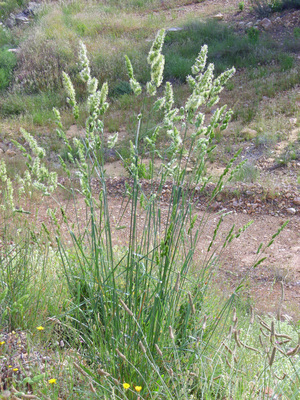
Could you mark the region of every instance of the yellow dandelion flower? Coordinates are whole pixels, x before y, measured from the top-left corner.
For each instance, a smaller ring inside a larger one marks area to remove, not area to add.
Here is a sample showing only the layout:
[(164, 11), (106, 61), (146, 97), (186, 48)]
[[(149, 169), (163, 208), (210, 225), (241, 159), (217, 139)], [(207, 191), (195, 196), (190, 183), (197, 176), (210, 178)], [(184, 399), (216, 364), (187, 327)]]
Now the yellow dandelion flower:
[(5, 343), (5, 341), (1, 341), (0, 344), (0, 345), (4, 345)]
[(125, 390), (129, 389), (130, 388), (130, 384), (126, 383), (123, 383), (123, 386)]
[(56, 382), (57, 380), (53, 378), (48, 381), (50, 385), (51, 384), (56, 384)]
[(8, 368), (12, 368), (12, 365), (8, 365)]
[(13, 371), (16, 371), (14, 372), (18, 371), (18, 368), (13, 368)]
[(142, 387), (140, 386), (135, 386), (135, 390), (138, 392), (140, 392), (142, 389)]
[(42, 326), (38, 326), (36, 329), (40, 331), (44, 330), (45, 328)]

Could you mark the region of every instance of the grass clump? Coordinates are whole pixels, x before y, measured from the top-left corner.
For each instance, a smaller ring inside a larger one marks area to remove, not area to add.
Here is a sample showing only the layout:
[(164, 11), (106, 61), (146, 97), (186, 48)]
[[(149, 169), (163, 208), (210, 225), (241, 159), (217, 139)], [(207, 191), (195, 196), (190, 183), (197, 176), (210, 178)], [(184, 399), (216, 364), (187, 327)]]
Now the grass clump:
[[(135, 135), (130, 144), (128, 170), (131, 178), (124, 186), (124, 206), (113, 226), (103, 160), (104, 150), (115, 148), (118, 138), (117, 132), (108, 138), (104, 134), (103, 116), (109, 105), (107, 101), (108, 85), (104, 82), (98, 89), (99, 81), (92, 75), (86, 47), (81, 43), (79, 56), (80, 78), (86, 90), (86, 108), (88, 113), (85, 123), (85, 135), (70, 142), (63, 127), (58, 109), (54, 110), (59, 138), (65, 146), (70, 163), (76, 172), (78, 187), (72, 185), (73, 173), (69, 165), (60, 157), (61, 165), (70, 181), (65, 187), (73, 201), (67, 208), (58, 202), (48, 211), (53, 227), (56, 243), (57, 270), (63, 271), (64, 296), (65, 300), (63, 312), (57, 312), (56, 319), (69, 326), (75, 338), (69, 342), (80, 356), (80, 366), (77, 359), (66, 366), (74, 378), (74, 369), (80, 374), (88, 393), (87, 398), (146, 399), (197, 399), (236, 398), (264, 392), (267, 384), (279, 395), (283, 393), (291, 399), (296, 399), (299, 393), (299, 359), (293, 359), (299, 348), (296, 328), (271, 320), (254, 322), (249, 309), (243, 316), (232, 307), (237, 305), (244, 277), (231, 296), (220, 304), (220, 298), (213, 300), (209, 285), (224, 249), (247, 229), (251, 222), (237, 229), (233, 226), (220, 245), (216, 242), (222, 222), (227, 214), (221, 214), (200, 261), (196, 254), (198, 239), (205, 231), (207, 214), (197, 215), (193, 208), (195, 194), (204, 190), (210, 180), (205, 175), (205, 163), (214, 149), (215, 130), (225, 130), (232, 114), (225, 105), (216, 109), (207, 121), (203, 110), (216, 106), (224, 86), (234, 73), (234, 67), (215, 77), (213, 63), (207, 64), (207, 46), (203, 45), (192, 67), (188, 80), (190, 92), (182, 108), (176, 107), (172, 84), (167, 81), (161, 90), (165, 60), (162, 51), (166, 31), (160, 30), (154, 40), (147, 59), (151, 74), (144, 88), (140, 83), (127, 56), (126, 64), (131, 90), (140, 100), (140, 109), (135, 118)], [(57, 175), (49, 172), (43, 161), (45, 152), (31, 135), (22, 130), (25, 144), (14, 143), (28, 160), (28, 170), (19, 180), (19, 186), (28, 190), (40, 190), (44, 196), (53, 196), (57, 185)], [(63, 82), (69, 106), (76, 121), (80, 121), (81, 110), (72, 81), (67, 73), (63, 73)], [(6, 212), (17, 213), (13, 195), (12, 182), (8, 177), (2, 162), (1, 175)], [(235, 154), (212, 190), (211, 202), (222, 189), (225, 180), (233, 180), (234, 172), (229, 170), (236, 160)], [(151, 97), (152, 108), (149, 114), (157, 113), (162, 117), (154, 128), (149, 125), (143, 99)], [(259, 245), (253, 268), (264, 262), (263, 253), (287, 224), (283, 224), (266, 245)], [(166, 151), (160, 150), (156, 144), (160, 135), (166, 135), (168, 139)], [(59, 380), (52, 373), (49, 377), (44, 376), (40, 381), (55, 385)], [(62, 387), (51, 387), (52, 398), (63, 397)], [(78, 397), (78, 384), (67, 391), (69, 399)], [(146, 169), (150, 191), (146, 190), (140, 177)], [(162, 161), (157, 174), (151, 166), (158, 156)], [(45, 235), (52, 241), (53, 236), (47, 226), (42, 224)], [(265, 334), (260, 347), (255, 338), (259, 337), (261, 327)], [(145, 153), (151, 161), (148, 167), (142, 165)], [(170, 188), (168, 202), (164, 202), (165, 186)], [(288, 335), (288, 342), (276, 343), (283, 335)], [(45, 393), (40, 382), (34, 393)], [(9, 324), (9, 311), (1, 323)], [(130, 218), (124, 223), (124, 216), (128, 209)], [(191, 172), (186, 169), (192, 161), (194, 166)], [(19, 383), (20, 390), (24, 390), (24, 380)], [(245, 360), (252, 366), (246, 369)], [(96, 177), (98, 190), (94, 190)], [(140, 223), (138, 213), (143, 216)], [(283, 377), (278, 384), (278, 376)]]
[(204, 43), (208, 44), (210, 48), (209, 60), (213, 62), (218, 73), (234, 64), (237, 68), (250, 68), (259, 65), (267, 65), (275, 61), (279, 63), (281, 54), (277, 46), (271, 40), (259, 35), (257, 30), (253, 29), (249, 31), (247, 35), (242, 37), (238, 36), (232, 29), (223, 24), (212, 21), (206, 23), (200, 22), (192, 22), (184, 26), (182, 31), (167, 33), (166, 42), (164, 53), (166, 57), (166, 79), (177, 79), (184, 83), (197, 53), (197, 48)]
[(17, 62), (15, 54), (12, 53), (5, 49), (0, 49), (0, 91), (3, 91), (8, 88), (12, 80), (13, 76), (13, 71), (15, 67)]
[(247, 161), (237, 170), (234, 177), (235, 181), (248, 182), (255, 182), (259, 176), (259, 171), (257, 167), (251, 163), (252, 162)]
[(14, 68), (16, 67), (17, 61), (16, 57), (14, 53), (8, 51), (9, 47), (14, 43), (12, 36), (3, 26), (0, 26), (0, 92), (5, 90), (9, 87), (11, 80), (12, 82)]

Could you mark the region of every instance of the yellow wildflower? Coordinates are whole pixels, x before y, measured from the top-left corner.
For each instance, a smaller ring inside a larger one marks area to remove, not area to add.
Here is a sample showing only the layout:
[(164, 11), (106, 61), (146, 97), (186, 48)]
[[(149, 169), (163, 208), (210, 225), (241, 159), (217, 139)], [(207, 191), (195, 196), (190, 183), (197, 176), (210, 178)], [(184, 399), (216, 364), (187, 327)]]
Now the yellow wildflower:
[(38, 326), (36, 329), (40, 331), (44, 330), (45, 328), (42, 326)]
[(126, 383), (123, 383), (123, 386), (125, 390), (129, 388), (130, 388), (130, 384)]
[(142, 389), (142, 387), (140, 386), (135, 386), (135, 390), (138, 392), (140, 392)]
[(1, 341), (0, 344), (0, 345), (4, 345), (5, 343), (5, 341)]
[(13, 371), (16, 371), (14, 372), (18, 371), (18, 368), (13, 368)]
[(48, 381), (50, 385), (51, 384), (56, 384), (56, 382), (57, 380), (53, 378)]

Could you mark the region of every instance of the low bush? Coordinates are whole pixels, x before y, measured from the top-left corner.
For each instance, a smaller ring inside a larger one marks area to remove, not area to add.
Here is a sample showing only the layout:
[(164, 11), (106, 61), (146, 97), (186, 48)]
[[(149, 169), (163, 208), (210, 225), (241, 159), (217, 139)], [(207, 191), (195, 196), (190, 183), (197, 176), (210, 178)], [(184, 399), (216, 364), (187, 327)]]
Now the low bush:
[(0, 49), (0, 91), (2, 91), (8, 88), (13, 78), (13, 71), (15, 67), (17, 62), (15, 54), (12, 53), (5, 49)]

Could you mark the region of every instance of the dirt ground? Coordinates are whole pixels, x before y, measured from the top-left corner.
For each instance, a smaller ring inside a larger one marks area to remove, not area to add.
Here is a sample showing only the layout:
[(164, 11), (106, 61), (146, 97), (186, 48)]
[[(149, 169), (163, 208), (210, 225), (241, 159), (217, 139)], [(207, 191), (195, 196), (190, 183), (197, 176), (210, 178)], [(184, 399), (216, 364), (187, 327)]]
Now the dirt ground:
[[(224, 292), (229, 294), (246, 275), (248, 276), (244, 282), (243, 296), (249, 296), (254, 303), (258, 312), (268, 312), (277, 313), (279, 307), (282, 302), (281, 312), (298, 320), (300, 315), (300, 215), (290, 217), (288, 224), (275, 241), (260, 257), (267, 256), (266, 260), (256, 268), (252, 268), (253, 264), (258, 260), (256, 252), (261, 241), (265, 245), (270, 241), (272, 236), (287, 219), (283, 217), (276, 217), (266, 214), (250, 215), (234, 211), (223, 220), (215, 248), (216, 254), (220, 253), (220, 245), (234, 223), (237, 230), (253, 219), (253, 224), (221, 254), (219, 266), (214, 275), (214, 281), (221, 286)], [(208, 220), (203, 233), (199, 240), (194, 259), (196, 270), (201, 267), (202, 261), (216, 225), (220, 217), (220, 213), (210, 212), (208, 216)], [(111, 215), (116, 227), (121, 207), (121, 198), (109, 197)], [(113, 230), (113, 237), (116, 244), (124, 244), (124, 238), (128, 237), (128, 228), (121, 231)], [(120, 224), (129, 226), (130, 216), (128, 211), (124, 216)], [(138, 221), (140, 232), (143, 228), (143, 214), (141, 211)], [(162, 213), (167, 212), (167, 204), (161, 208)], [(197, 211), (198, 216), (203, 217), (204, 211)], [(282, 283), (284, 290), (284, 298), (282, 298)]]
[[(204, 198), (195, 207), (195, 212), (200, 218), (205, 214), (207, 220), (205, 228), (199, 239), (194, 258), (195, 272), (201, 268), (209, 244), (216, 226), (222, 213), (228, 213), (222, 223), (213, 250), (221, 257), (213, 276), (213, 281), (223, 292), (225, 296), (229, 295), (243, 279), (243, 289), (240, 294), (244, 297), (248, 297), (255, 305), (256, 311), (276, 313), (281, 305), (281, 316), (288, 318), (290, 316), (296, 320), (300, 320), (300, 216), (299, 209), (296, 215), (281, 214), (273, 216), (269, 214), (271, 204), (267, 205), (258, 213), (244, 212), (229, 204), (216, 212), (207, 209)], [(123, 187), (118, 180), (108, 180), (108, 198), (113, 244), (121, 246), (127, 244), (130, 228), (130, 207), (127, 207), (123, 215), (124, 206), (127, 201), (123, 196)], [(85, 204), (83, 199), (78, 199), (76, 217), (72, 201), (61, 198), (60, 202), (72, 222), (78, 221), (82, 228), (86, 227), (85, 220)], [(221, 246), (231, 227), (235, 223), (235, 232), (249, 222), (253, 221), (252, 225), (237, 239), (232, 242), (228, 248), (222, 250)], [(266, 246), (277, 231), (288, 219), (288, 224), (275, 240), (273, 244), (257, 257), (257, 249), (261, 242)], [(51, 203), (44, 202), (40, 204), (36, 222), (50, 222), (49, 217), (45, 217), (47, 208)], [(143, 230), (145, 219), (144, 212), (140, 210), (137, 216), (137, 231), (139, 235)], [(160, 207), (163, 219), (168, 210), (168, 200), (162, 201)], [(263, 257), (267, 258), (253, 270), (253, 264)], [(120, 226), (126, 226), (123, 230), (116, 229)], [(71, 242), (67, 234), (64, 239)]]

